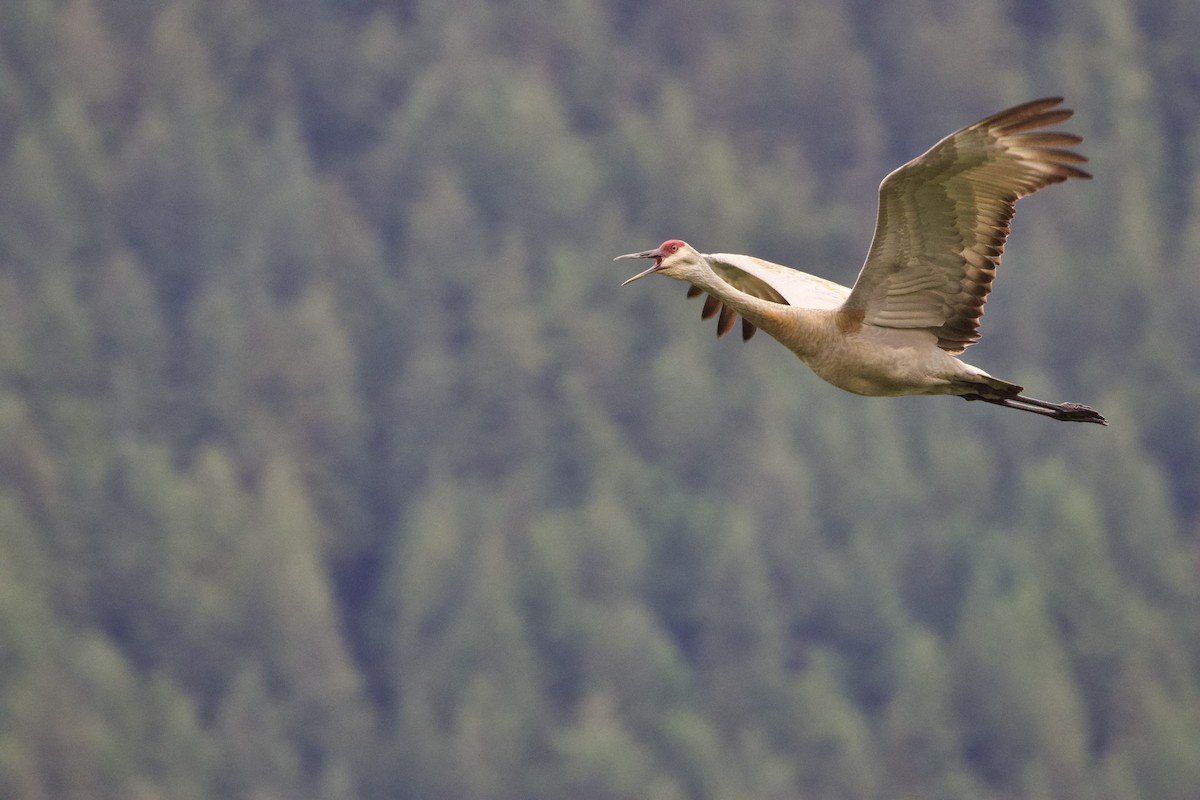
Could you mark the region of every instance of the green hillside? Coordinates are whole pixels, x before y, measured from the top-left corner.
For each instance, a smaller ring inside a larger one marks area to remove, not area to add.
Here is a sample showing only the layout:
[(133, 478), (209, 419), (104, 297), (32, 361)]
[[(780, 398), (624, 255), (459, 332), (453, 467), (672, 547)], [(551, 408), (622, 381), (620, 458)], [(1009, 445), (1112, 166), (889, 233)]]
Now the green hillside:
[[(723, 2), (716, 0), (11, 0), (0, 9), (0, 797), (16, 800), (245, 798), (255, 800), (1189, 800), (1200, 796), (1200, 10), (1195, 0)], [(826, 386), (768, 337), (717, 340), (679, 284), (656, 278), (620, 290), (632, 267), (611, 257), (680, 237), (704, 251), (746, 252), (850, 284), (868, 247), (880, 178), (955, 128), (1020, 101), (1063, 93), (1094, 174), (1022, 201), (972, 362), (1042, 398), (1094, 404), (1111, 427), (1069, 425), (950, 398), (865, 399)]]

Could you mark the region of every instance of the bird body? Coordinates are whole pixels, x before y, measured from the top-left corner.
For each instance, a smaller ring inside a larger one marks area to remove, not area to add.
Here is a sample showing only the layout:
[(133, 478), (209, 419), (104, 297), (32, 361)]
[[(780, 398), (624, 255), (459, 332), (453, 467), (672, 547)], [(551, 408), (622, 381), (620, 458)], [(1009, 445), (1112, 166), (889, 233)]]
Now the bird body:
[[(886, 328), (863, 322), (854, 311), (842, 308), (852, 289), (787, 267), (746, 256), (731, 254), (702, 254), (679, 241), (680, 253), (687, 249), (697, 268), (687, 279), (701, 290), (720, 297), (724, 307), (782, 343), (824, 380), (844, 390), (865, 396), (890, 396), (958, 393), (953, 388), (956, 384), (995, 381), (997, 389), (1005, 390), (1012, 385), (992, 377), (937, 347), (937, 337), (928, 330)], [(747, 267), (747, 261), (753, 261), (754, 275), (780, 292), (787, 304), (761, 298), (740, 290), (723, 279), (718, 271)]]
[(1009, 109), (951, 134), (926, 153), (887, 176), (881, 185), (876, 229), (868, 255), (853, 288), (747, 255), (701, 253), (681, 240), (668, 240), (655, 249), (621, 256), (617, 259), (654, 259), (654, 265), (624, 283), (657, 273), (689, 283), (689, 296), (707, 295), (702, 317), (718, 316), (718, 335), (724, 335), (740, 315), (744, 340), (760, 328), (792, 351), (821, 378), (845, 391), (868, 396), (955, 395), (1066, 420), (1106, 424), (1104, 417), (1090, 407), (1073, 403), (1051, 403), (1024, 396), (1020, 386), (996, 378), (956, 357), (979, 338), (979, 321), (1002, 252), (1017, 199), (1054, 182), (1091, 177), (1076, 166), (1087, 159), (1060, 146), (1080, 143), (1079, 136), (1038, 130), (1071, 117), (1072, 111), (1057, 108), (1062, 98), (1046, 98)]

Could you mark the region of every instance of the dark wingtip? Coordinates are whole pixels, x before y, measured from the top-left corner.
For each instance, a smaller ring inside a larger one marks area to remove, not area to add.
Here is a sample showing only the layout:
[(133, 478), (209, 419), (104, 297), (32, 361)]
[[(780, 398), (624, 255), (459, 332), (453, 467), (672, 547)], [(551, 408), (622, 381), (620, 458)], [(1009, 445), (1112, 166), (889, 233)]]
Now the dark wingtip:
[(722, 305), (719, 314), (718, 319), (717, 334), (718, 338), (723, 336), (731, 330), (737, 318), (736, 312), (733, 311), (726, 306)]

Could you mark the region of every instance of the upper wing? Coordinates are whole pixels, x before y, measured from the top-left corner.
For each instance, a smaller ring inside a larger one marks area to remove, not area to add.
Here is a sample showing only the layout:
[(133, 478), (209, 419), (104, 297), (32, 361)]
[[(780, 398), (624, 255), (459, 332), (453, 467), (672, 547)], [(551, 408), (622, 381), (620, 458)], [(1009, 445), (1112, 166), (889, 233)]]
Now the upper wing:
[[(703, 254), (713, 270), (734, 289), (767, 301), (804, 308), (823, 309), (836, 309), (845, 302), (850, 293), (850, 289), (827, 280), (744, 254)], [(718, 297), (710, 295), (706, 298), (701, 317), (705, 319), (719, 313), (717, 333), (719, 337), (731, 330), (737, 314), (725, 306)], [(754, 325), (742, 319), (742, 340), (748, 340), (757, 329)], [(688, 297), (696, 297), (704, 292), (692, 285), (688, 291)]]
[(1062, 147), (1079, 144), (1082, 138), (1068, 133), (1038, 131), (1072, 117), (1073, 110), (1056, 108), (1063, 98), (1045, 98), (1020, 105), (986, 118), (941, 140), (932, 149), (889, 174), (881, 184), (877, 224), (869, 253), (844, 308), (861, 311), (866, 322), (884, 327), (932, 329), (941, 348), (954, 354), (980, 339), (979, 322), (1006, 240), (1017, 199), (1070, 177), (1092, 177), (1072, 164), (1086, 163), (1086, 158)]

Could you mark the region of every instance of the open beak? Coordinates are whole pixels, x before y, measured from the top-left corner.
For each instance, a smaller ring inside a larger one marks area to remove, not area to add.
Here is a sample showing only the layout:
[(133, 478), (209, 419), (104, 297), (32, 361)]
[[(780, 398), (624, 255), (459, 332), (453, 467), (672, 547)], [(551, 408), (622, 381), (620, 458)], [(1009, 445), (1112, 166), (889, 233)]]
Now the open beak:
[(662, 261), (662, 255), (660, 249), (656, 248), (651, 250), (617, 256), (614, 260), (651, 259), (655, 259), (654, 264), (647, 269), (631, 277), (623, 282), (621, 287), (655, 272), (660, 269)]

